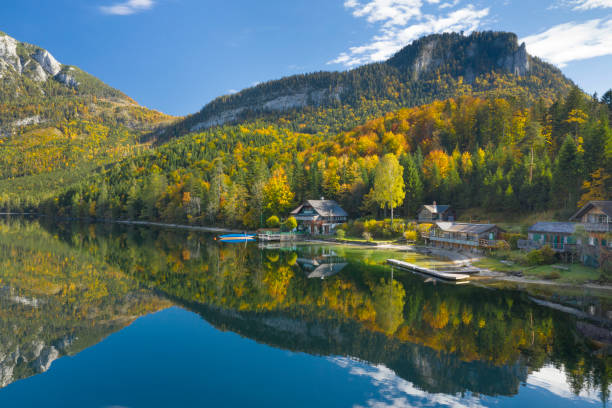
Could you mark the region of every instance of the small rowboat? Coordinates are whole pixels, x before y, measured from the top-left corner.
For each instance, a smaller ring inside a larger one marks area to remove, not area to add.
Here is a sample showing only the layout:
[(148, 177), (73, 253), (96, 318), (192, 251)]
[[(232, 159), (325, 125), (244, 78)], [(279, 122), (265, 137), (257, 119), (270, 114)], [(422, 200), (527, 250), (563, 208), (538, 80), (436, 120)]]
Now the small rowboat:
[(248, 234), (245, 233), (241, 234), (228, 234), (222, 235), (216, 238), (218, 240), (224, 242), (239, 242), (254, 241), (255, 239), (255, 235), (253, 234)]

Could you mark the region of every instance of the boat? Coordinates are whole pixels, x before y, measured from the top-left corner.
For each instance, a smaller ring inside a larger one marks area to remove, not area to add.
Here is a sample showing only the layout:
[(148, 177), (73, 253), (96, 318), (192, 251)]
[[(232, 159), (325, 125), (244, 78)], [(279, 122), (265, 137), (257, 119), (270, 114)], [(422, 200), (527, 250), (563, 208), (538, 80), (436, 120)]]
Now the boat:
[(241, 233), (243, 234), (229, 234), (221, 235), (215, 238), (217, 240), (224, 242), (241, 242), (254, 241), (256, 236), (253, 234)]

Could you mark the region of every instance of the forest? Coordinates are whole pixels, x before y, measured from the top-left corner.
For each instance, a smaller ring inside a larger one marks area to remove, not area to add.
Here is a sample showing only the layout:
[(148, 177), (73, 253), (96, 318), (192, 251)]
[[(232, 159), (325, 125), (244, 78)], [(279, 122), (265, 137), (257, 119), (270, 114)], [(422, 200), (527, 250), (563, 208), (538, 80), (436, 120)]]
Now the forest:
[[(465, 96), (435, 102), (420, 107), (400, 109), (369, 121), (349, 131), (334, 133), (302, 133), (287, 128), (281, 119), (273, 123), (262, 119), (232, 126), (227, 125), (189, 134), (105, 168), (44, 204), (47, 213), (76, 217), (137, 219), (256, 228), (271, 214), (283, 218), (291, 208), (305, 199), (324, 197), (337, 200), (353, 217), (384, 216), (386, 208), (395, 207), (397, 214), (410, 219), (423, 202), (450, 203), (458, 209), (479, 208), (488, 211), (526, 212), (555, 210), (562, 219), (581, 203), (593, 199), (611, 199), (612, 135), (609, 124), (612, 113), (612, 91), (602, 97), (588, 96), (575, 87), (566, 95), (549, 102), (541, 100), (528, 104), (502, 98)], [(377, 170), (387, 162), (396, 163), (398, 187), (404, 194), (393, 202), (377, 200), (374, 190)]]

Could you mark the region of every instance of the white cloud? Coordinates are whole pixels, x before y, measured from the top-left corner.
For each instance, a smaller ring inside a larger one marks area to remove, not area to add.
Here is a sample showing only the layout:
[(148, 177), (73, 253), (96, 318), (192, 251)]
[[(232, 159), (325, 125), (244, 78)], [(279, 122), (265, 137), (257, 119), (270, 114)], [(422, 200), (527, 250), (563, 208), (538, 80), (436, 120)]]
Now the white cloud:
[(229, 89), (228, 91), (227, 89), (227, 94), (234, 94), (239, 92), (238, 90), (234, 89)]
[(599, 401), (598, 390), (592, 388), (588, 386), (583, 388), (577, 396), (570, 388), (565, 370), (563, 368), (559, 369), (551, 365), (548, 365), (536, 372), (530, 374), (526, 382), (531, 387), (544, 389), (565, 399), (578, 399), (588, 401), (592, 403), (596, 403)]
[[(482, 21), (489, 13), (489, 8), (478, 9), (471, 5), (443, 14), (436, 15), (423, 13), (423, 0), (373, 0), (367, 3), (363, 4), (356, 0), (347, 0), (344, 4), (346, 8), (351, 9), (353, 16), (366, 19), (368, 22), (380, 25), (378, 34), (373, 37), (368, 43), (360, 46), (352, 47), (347, 51), (342, 53), (329, 63), (338, 63), (349, 67), (361, 64), (387, 59), (400, 49), (416, 39), (427, 34), (464, 31), (468, 33), (475, 30), (481, 25)], [(438, 9), (452, 8), (458, 4), (459, 0), (439, 4), (440, 0), (424, 0), (430, 4), (438, 4)]]
[(612, 8), (612, 0), (574, 0), (569, 3), (574, 6), (573, 9), (576, 10), (587, 10), (599, 8)]
[(127, 1), (109, 6), (101, 6), (100, 9), (103, 13), (107, 14), (118, 15), (130, 15), (139, 12), (147, 10), (154, 6), (154, 0), (127, 0)]
[(582, 60), (600, 56), (612, 55), (612, 20), (595, 19), (584, 22), (573, 22), (557, 25), (539, 34), (529, 36), (522, 39), (526, 44), (529, 52), (561, 67), (572, 61)]
[[(351, 375), (368, 378), (378, 391), (378, 398), (371, 398), (366, 401), (366, 408), (409, 408), (439, 406), (445, 406), (455, 408), (483, 408), (480, 399), (474, 396), (464, 396), (457, 394), (430, 393), (418, 388), (412, 383), (398, 376), (390, 369), (383, 365), (372, 366), (349, 358), (330, 358), (329, 360), (341, 367), (348, 370)], [(353, 408), (364, 408), (358, 404)]]

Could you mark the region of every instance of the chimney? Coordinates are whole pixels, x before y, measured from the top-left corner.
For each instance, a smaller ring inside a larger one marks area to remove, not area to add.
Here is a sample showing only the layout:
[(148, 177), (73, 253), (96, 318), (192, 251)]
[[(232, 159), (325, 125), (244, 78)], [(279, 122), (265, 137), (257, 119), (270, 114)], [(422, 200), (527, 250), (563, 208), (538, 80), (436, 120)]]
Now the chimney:
[(436, 201), (433, 201), (433, 205), (434, 211), (438, 212), (437, 211), (437, 205)]

